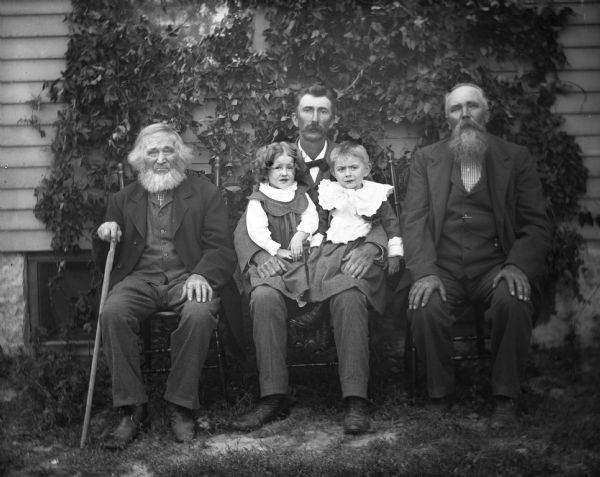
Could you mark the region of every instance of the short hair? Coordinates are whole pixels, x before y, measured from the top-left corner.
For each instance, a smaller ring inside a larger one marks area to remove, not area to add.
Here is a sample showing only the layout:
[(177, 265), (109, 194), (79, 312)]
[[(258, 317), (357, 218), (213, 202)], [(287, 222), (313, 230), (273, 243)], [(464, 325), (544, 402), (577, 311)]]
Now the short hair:
[(173, 137), (176, 154), (179, 160), (183, 163), (184, 169), (190, 166), (194, 156), (193, 150), (185, 144), (179, 133), (171, 126), (165, 123), (154, 123), (143, 128), (139, 133), (135, 141), (132, 149), (128, 156), (128, 161), (134, 170), (139, 171), (143, 169), (143, 164), (146, 157), (145, 147), (146, 141), (149, 137), (159, 133), (166, 133)]
[(297, 110), (298, 107), (302, 98), (303, 97), (308, 94), (317, 97), (326, 97), (330, 100), (332, 112), (332, 115), (335, 116), (337, 108), (336, 101), (336, 95), (332, 89), (325, 86), (317, 83), (303, 88), (297, 93), (296, 98), (296, 102), (295, 109)]
[(484, 92), (481, 87), (473, 83), (467, 82), (462, 82), (464, 83), (459, 83), (453, 86), (449, 92), (444, 96), (445, 110), (445, 114), (448, 115), (449, 107), (448, 102), (451, 94), (457, 89), (463, 87), (470, 87), (478, 91), (482, 99), (482, 103), (485, 110), (489, 112), (489, 106), (488, 101)]
[(354, 157), (362, 161), (366, 166), (370, 166), (370, 161), (369, 156), (364, 146), (354, 141), (349, 140), (341, 143), (333, 147), (327, 160), (329, 167), (333, 169), (337, 160), (341, 158)]
[(252, 165), (252, 170), (255, 182), (258, 184), (263, 183), (268, 181), (269, 168), (273, 165), (275, 159), (284, 154), (292, 157), (295, 166), (297, 166), (297, 157), (295, 149), (289, 142), (276, 142), (268, 145), (260, 147), (255, 153)]

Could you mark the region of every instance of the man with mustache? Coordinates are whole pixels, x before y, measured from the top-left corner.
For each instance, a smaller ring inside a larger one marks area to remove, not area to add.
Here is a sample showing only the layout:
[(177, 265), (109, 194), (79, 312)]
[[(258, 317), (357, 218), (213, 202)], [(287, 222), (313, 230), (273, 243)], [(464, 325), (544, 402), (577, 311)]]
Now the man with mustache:
[(413, 283), (408, 296), (409, 317), (417, 351), (425, 366), (430, 409), (448, 410), (455, 390), (452, 360), (452, 329), (455, 308), (467, 302), (481, 302), (486, 309), (485, 318), (491, 322), (492, 388), (495, 404), (490, 424), (496, 428), (513, 423), (517, 417), (515, 401), (518, 397), (531, 334), (533, 317), (540, 298), (539, 281), (544, 272), (546, 255), (550, 247), (550, 229), (545, 210), (545, 201), (535, 162), (525, 148), (505, 141), (486, 132), (486, 124), (489, 118), (488, 102), (481, 88), (473, 84), (458, 84), (445, 97), (446, 118), (451, 130), (451, 137), (417, 151), (412, 164), (404, 208), (404, 237), (406, 265)]
[(228, 212), (218, 189), (206, 179), (184, 174), (194, 155), (175, 130), (166, 124), (156, 123), (141, 130), (127, 159), (137, 174), (137, 180), (109, 198), (105, 221), (97, 230), (98, 238), (105, 242), (118, 241), (114, 265), (110, 278), (110, 290), (100, 319), (104, 350), (112, 379), (113, 406), (122, 409), (123, 417), (105, 446), (109, 448), (122, 448), (129, 444), (149, 422), (146, 390), (141, 377), (138, 338), (141, 322), (159, 309), (175, 310), (181, 315), (178, 325), (171, 335), (171, 369), (167, 379), (164, 397), (167, 402), (172, 431), (177, 442), (189, 441), (195, 436), (193, 410), (199, 409), (198, 383), (214, 330), (220, 305), (219, 291), (231, 277), (235, 266), (232, 238), (228, 228)]
[[(256, 407), (231, 425), (235, 428), (244, 431), (255, 429), (269, 422), (286, 416), (289, 412), (287, 399), (288, 387), (288, 374), (286, 359), (288, 310), (295, 305), (281, 293), (271, 287), (261, 286), (255, 288), (250, 295), (250, 312), (253, 323), (253, 337), (256, 350), (261, 398)], [(340, 382), (346, 409), (344, 419), (344, 432), (351, 434), (365, 433), (369, 426), (367, 399), (367, 391), (369, 376), (369, 344), (367, 298), (358, 288), (352, 288), (339, 293), (328, 300), (333, 330), (338, 356)], [(326, 159), (334, 145), (326, 136), (335, 119), (335, 96), (331, 90), (321, 85), (313, 85), (298, 92), (295, 112), (291, 116), (299, 132), (297, 144), (298, 169), (295, 180), (308, 186), (308, 193), (314, 203), (319, 204), (316, 189), (321, 180), (330, 177)], [(285, 260), (269, 254), (261, 249), (249, 239), (244, 215), (240, 220), (234, 234), (235, 247), (242, 275), (245, 275), (251, 260), (256, 265), (259, 275), (264, 278), (283, 273), (287, 266)], [(382, 227), (377, 225), (367, 236), (365, 242), (348, 253), (341, 272), (361, 279), (372, 266), (380, 266), (387, 249), (387, 237)]]

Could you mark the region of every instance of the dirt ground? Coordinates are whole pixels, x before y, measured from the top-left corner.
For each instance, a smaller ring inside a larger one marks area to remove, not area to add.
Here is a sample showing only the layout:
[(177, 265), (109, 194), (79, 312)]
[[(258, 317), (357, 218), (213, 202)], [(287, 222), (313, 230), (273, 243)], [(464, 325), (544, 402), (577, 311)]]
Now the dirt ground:
[(202, 408), (197, 417), (198, 435), (190, 444), (176, 444), (172, 439), (158, 389), (151, 396), (152, 427), (123, 452), (105, 451), (100, 444), (117, 419), (108, 402), (95, 403), (86, 448), (80, 451), (81, 419), (63, 425), (39, 426), (46, 410), (31, 400), (28, 389), (13, 371), (0, 373), (0, 420), (2, 442), (0, 446), (0, 475), (8, 477), (53, 476), (124, 476), (131, 477), (199, 475), (248, 476), (254, 475), (349, 476), (457, 475), (598, 476), (600, 467), (600, 349), (581, 350), (573, 346), (550, 350), (531, 349), (518, 426), (494, 431), (488, 425), (490, 412), (488, 366), (457, 365), (458, 401), (449, 414), (433, 414), (424, 408), (422, 391), (411, 396), (402, 358), (403, 350), (397, 327), (390, 326), (378, 347), (377, 368), (372, 384), (371, 430), (363, 436), (344, 436), (341, 424), (343, 412), (335, 368), (292, 371), (291, 377), (293, 406), (290, 417), (248, 434), (232, 432), (227, 422), (251, 407), (256, 395), (255, 375), (244, 369), (242, 378), (234, 376), (228, 401), (220, 394), (216, 377), (208, 377)]

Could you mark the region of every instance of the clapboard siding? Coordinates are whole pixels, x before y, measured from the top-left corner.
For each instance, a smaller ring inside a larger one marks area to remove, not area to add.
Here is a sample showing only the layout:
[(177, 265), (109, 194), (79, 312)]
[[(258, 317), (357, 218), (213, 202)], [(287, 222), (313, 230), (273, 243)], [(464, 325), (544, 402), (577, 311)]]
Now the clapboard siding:
[(558, 97), (553, 109), (558, 114), (577, 114), (594, 113), (600, 111), (600, 92), (582, 93), (584, 92), (576, 92), (566, 95), (562, 95)]
[[(50, 145), (55, 133), (52, 123), (62, 105), (51, 103), (46, 90), (42, 91), (43, 82), (58, 79), (66, 66), (64, 56), (68, 43), (69, 25), (63, 20), (72, 8), (69, 0), (0, 0), (0, 251), (41, 251), (50, 249), (51, 235), (33, 215), (32, 210), (35, 204), (33, 190), (48, 172), (53, 160)], [(558, 98), (553, 111), (564, 116), (563, 129), (576, 137), (590, 174), (587, 196), (581, 203), (595, 213), (600, 213), (600, 1), (573, 1), (554, 2), (555, 6), (572, 8), (574, 14), (570, 17), (569, 25), (560, 38), (569, 64), (558, 75), (571, 92)], [(417, 142), (416, 132), (392, 126), (386, 129), (381, 145), (391, 144), (396, 152), (412, 149)], [(209, 152), (200, 144), (195, 136), (188, 132), (183, 137), (197, 152), (194, 169), (208, 171)], [(18, 125), (19, 120), (30, 118), (34, 113), (47, 136), (41, 137), (38, 131), (26, 125)], [(214, 114), (214, 102), (209, 102), (194, 112), (195, 118), (201, 120)], [(587, 227), (582, 230), (589, 241), (600, 244), (600, 227)], [(32, 112), (29, 102), (36, 98), (42, 103), (39, 111)], [(515, 66), (503, 65), (502, 69), (509, 75), (514, 74)]]
[[(575, 137), (581, 148), (584, 161), (589, 173), (585, 197), (581, 203), (595, 215), (600, 213), (600, 49), (600, 2), (596, 1), (586, 2), (561, 2), (559, 6), (567, 6), (575, 12), (570, 19), (570, 24), (560, 37), (568, 62), (564, 70), (559, 73), (559, 78), (574, 92), (558, 99), (554, 110), (564, 115), (565, 121), (563, 125), (564, 130)], [(600, 227), (583, 227), (581, 231), (588, 244), (596, 248), (600, 246)]]
[[(600, 70), (600, 47), (573, 47), (571, 48), (565, 48), (564, 52), (568, 60), (568, 67), (574, 70)], [(600, 38), (598, 43), (600, 45)]]
[(0, 34), (2, 38), (37, 37), (66, 37), (69, 32), (68, 24), (64, 20), (66, 15), (62, 14), (33, 14), (29, 15), (7, 16), (0, 17)]
[(588, 168), (590, 175), (596, 177), (600, 177), (600, 156), (596, 155), (590, 155), (588, 156), (584, 156), (584, 165)]
[(53, 80), (60, 77), (62, 71), (66, 67), (64, 59), (53, 59), (17, 60), (0, 60), (0, 82), (15, 82), (44, 81)]
[[(7, 169), (2, 168), (0, 171), (0, 186), (3, 190), (18, 189), (29, 189), (33, 191), (34, 188), (38, 186), (42, 178), (46, 176), (48, 172), (48, 168), (42, 167), (21, 167), (17, 168)], [(3, 227), (4, 229), (4, 223), (0, 221)]]
[(3, 168), (28, 167), (49, 167), (53, 161), (53, 155), (50, 147), (28, 146), (23, 146), (19, 147), (2, 147), (2, 157), (0, 160), (0, 167)]
[(12, 189), (0, 190), (0, 210), (23, 210), (32, 211), (36, 203), (36, 199), (30, 187), (26, 189)]
[(563, 114), (564, 124), (563, 126), (565, 130), (571, 133), (575, 131), (577, 136), (590, 136), (597, 135), (600, 131), (600, 111), (595, 114)]
[(572, 25), (567, 28), (562, 34), (560, 38), (562, 43), (566, 50), (573, 47), (597, 47), (600, 43), (600, 32), (598, 28), (598, 24), (589, 24)]
[[(65, 21), (65, 15), (71, 12), (70, 0), (2, 0), (0, 6), (0, 203), (0, 251), (37, 251), (50, 250), (51, 234), (45, 230), (45, 225), (34, 217), (33, 211), (36, 201), (33, 190), (48, 173), (53, 160), (50, 145), (56, 131), (52, 126), (62, 105), (50, 102), (47, 91), (43, 91), (43, 82), (58, 79), (66, 66), (64, 58), (68, 43), (69, 26)], [(38, 131), (26, 124), (32, 117), (38, 121), (46, 135), (42, 137)], [(40, 108), (34, 112), (30, 101), (40, 101)]]
[[(598, 2), (580, 1), (573, 1), (569, 2), (553, 2), (558, 7), (569, 7), (573, 12), (569, 23), (572, 25), (581, 25), (600, 24), (600, 9), (593, 5), (593, 4)], [(565, 45), (567, 43), (569, 36), (562, 35), (561, 40)], [(564, 41), (563, 38), (567, 38)]]
[(12, 1), (2, 0), (0, 3), (0, 15), (9, 15), (14, 16), (35, 14), (33, 15), (62, 14), (67, 14), (71, 12), (71, 4), (70, 0), (28, 0)]
[(20, 81), (18, 82), (8, 82), (0, 83), (0, 104), (17, 104), (24, 103), (38, 97), (44, 102), (51, 102), (47, 90), (43, 89), (43, 81), (30, 81), (26, 82)]
[(13, 211), (0, 210), (0, 221), (3, 225), (3, 230), (8, 231), (14, 230), (17, 231), (22, 231), (43, 230), (46, 228), (33, 215), (32, 211), (19, 210)]
[(0, 252), (24, 252), (22, 251), (32, 252), (49, 251), (52, 238), (52, 234), (46, 230), (39, 230), (17, 231), (0, 229)]
[(0, 59), (7, 60), (14, 60), (54, 58), (62, 60), (67, 49), (68, 41), (68, 37), (47, 37), (45, 38), (4, 38), (0, 43)]
[(0, 105), (0, 125), (4, 126), (4, 125), (8, 126), (22, 123), (23, 120), (31, 120), (32, 116), (35, 117), (40, 125), (48, 126), (53, 124), (56, 120), (57, 112), (63, 108), (62, 104), (51, 103), (43, 104), (40, 106), (38, 110), (33, 111), (31, 105), (22, 103), (18, 104)]
[(46, 134), (43, 138), (40, 133), (34, 129), (28, 126), (0, 126), (0, 144), (6, 147), (17, 146), (47, 146), (51, 144), (52, 139), (55, 135), (55, 128), (49, 126), (43, 127)]

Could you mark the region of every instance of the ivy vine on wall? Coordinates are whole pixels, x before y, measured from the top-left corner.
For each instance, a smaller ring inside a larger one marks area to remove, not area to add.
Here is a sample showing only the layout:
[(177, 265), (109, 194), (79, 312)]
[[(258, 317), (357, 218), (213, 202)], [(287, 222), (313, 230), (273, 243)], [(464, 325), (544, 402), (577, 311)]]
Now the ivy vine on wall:
[[(138, 0), (73, 1), (73, 12), (67, 17), (72, 29), (63, 76), (50, 86), (52, 97), (66, 103), (57, 120), (57, 133), (52, 144), (55, 159), (50, 176), (36, 189), (37, 203), (35, 213), (53, 233), (52, 248), (65, 254), (77, 250), (79, 243), (102, 219), (107, 194), (117, 189), (116, 165), (123, 162), (139, 128), (156, 120), (172, 122), (180, 131), (193, 134), (221, 164), (231, 163), (238, 172), (239, 191), (225, 190), (234, 222), (242, 209), (249, 184), (245, 170), (254, 148), (275, 140), (294, 140), (295, 129), (289, 117), (297, 89), (317, 80), (333, 87), (338, 94), (340, 119), (332, 133), (336, 139), (359, 138), (367, 147), (375, 164), (374, 173), (377, 180), (390, 181), (386, 152), (380, 144), (386, 127), (399, 124), (417, 132), (420, 145), (432, 143), (446, 133), (443, 109), (443, 94), (455, 83), (468, 80), (480, 84), (489, 96), (492, 114), (489, 126), (490, 132), (527, 146), (537, 159), (547, 199), (547, 208), (554, 221), (554, 248), (548, 260), (552, 282), (562, 279), (577, 292), (577, 274), (580, 264), (581, 236), (567, 224), (577, 215), (587, 176), (580, 150), (574, 139), (560, 130), (562, 119), (550, 111), (557, 95), (565, 91), (556, 74), (566, 61), (558, 37), (571, 12), (568, 8), (558, 9), (546, 4), (532, 5), (519, 0), (467, 0), (462, 2), (431, 0), (338, 0), (332, 3), (315, 0), (229, 0), (227, 16), (211, 34), (197, 39), (190, 38), (176, 22), (158, 25), (139, 13), (147, 5), (158, 3)], [(254, 50), (254, 17), (258, 12), (267, 18), (264, 50)], [(201, 123), (194, 119), (194, 109), (210, 100), (217, 105), (213, 117)], [(400, 189), (403, 194), (409, 157), (407, 153), (396, 159)], [(165, 12), (192, 6), (194, 2), (160, 0)], [(218, 3), (197, 1), (197, 5), (216, 9)]]

